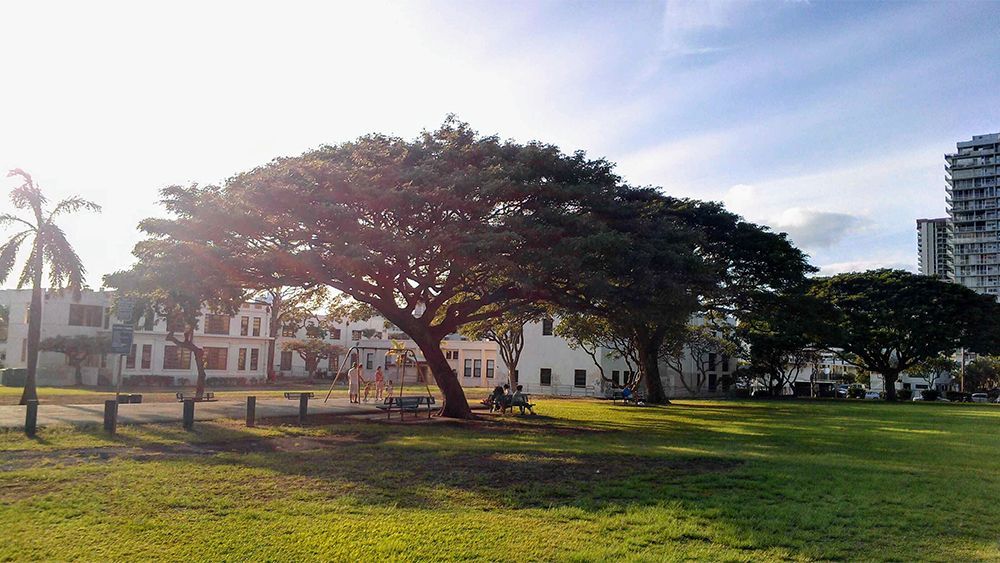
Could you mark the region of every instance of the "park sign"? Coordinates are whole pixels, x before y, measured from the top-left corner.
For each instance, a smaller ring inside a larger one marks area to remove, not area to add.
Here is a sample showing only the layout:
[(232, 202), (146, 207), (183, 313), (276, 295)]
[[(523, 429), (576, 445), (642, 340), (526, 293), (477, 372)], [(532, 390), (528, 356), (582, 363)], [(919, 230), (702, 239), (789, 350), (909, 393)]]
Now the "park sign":
[(111, 343), (111, 353), (126, 355), (130, 353), (133, 341), (134, 330), (132, 326), (121, 324), (115, 324), (112, 326)]
[(118, 320), (128, 323), (131, 323), (133, 319), (134, 310), (136, 302), (135, 299), (123, 297), (116, 300), (116, 316)]

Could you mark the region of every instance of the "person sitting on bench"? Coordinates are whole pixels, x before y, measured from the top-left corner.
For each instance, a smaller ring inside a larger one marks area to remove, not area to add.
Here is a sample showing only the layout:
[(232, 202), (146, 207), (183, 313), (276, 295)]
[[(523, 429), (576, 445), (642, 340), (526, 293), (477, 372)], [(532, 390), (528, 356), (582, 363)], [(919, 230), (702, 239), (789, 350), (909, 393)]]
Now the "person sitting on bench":
[(627, 403), (633, 401), (633, 396), (632, 392), (630, 388), (626, 386), (621, 390), (622, 398), (623, 402)]
[(528, 397), (524, 394), (522, 385), (517, 385), (516, 390), (513, 394), (511, 401), (512, 406), (517, 406), (520, 410), (520, 414), (524, 414), (526, 408), (532, 416), (536, 414), (533, 409), (533, 404), (528, 403)]
[(498, 385), (494, 389), (489, 397), (490, 403), (490, 411), (491, 413), (496, 411), (502, 409), (503, 401), (504, 391), (502, 387)]

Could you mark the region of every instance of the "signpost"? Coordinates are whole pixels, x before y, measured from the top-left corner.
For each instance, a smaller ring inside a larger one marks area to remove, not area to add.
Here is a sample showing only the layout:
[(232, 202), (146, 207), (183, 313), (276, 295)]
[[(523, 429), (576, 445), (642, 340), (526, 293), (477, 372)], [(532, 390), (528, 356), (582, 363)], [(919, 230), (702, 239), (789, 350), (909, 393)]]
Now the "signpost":
[[(122, 366), (124, 359), (131, 351), (133, 342), (134, 330), (133, 326), (122, 324), (114, 324), (112, 327), (111, 344), (110, 349), (113, 354), (119, 354), (120, 356), (118, 364), (116, 392), (116, 401), (118, 400), (122, 381)], [(121, 309), (119, 305), (119, 317), (121, 317)]]

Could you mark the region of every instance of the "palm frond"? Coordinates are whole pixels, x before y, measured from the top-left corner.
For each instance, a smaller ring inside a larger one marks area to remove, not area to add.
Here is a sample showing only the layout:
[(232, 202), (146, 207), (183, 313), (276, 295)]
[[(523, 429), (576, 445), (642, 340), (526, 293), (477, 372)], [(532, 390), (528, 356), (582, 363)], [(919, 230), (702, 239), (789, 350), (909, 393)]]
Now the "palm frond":
[[(35, 272), (36, 263), (37, 245), (33, 244), (32, 249), (19, 278), (17, 286), (17, 289), (21, 289), (26, 286), (33, 287), (33, 282), (36, 271)], [(41, 236), (41, 234), (37, 234), (36, 236)]]
[(26, 237), (34, 231), (27, 230), (14, 235), (3, 244), (0, 248), (0, 282), (6, 281), (12, 271), (18, 250)]
[(38, 218), (42, 216), (42, 208), (47, 200), (34, 183), (31, 175), (19, 168), (15, 168), (8, 172), (8, 177), (20, 176), (24, 182), (18, 187), (11, 191), (10, 197), (12, 202), (16, 208), (22, 209), (31, 208)]
[(58, 203), (49, 214), (49, 220), (63, 213), (73, 213), (82, 209), (95, 212), (101, 212), (101, 206), (91, 201), (82, 198), (78, 196), (74, 196), (63, 200)]
[(52, 288), (59, 289), (67, 286), (78, 297), (83, 285), (86, 271), (79, 256), (66, 237), (64, 231), (53, 223), (49, 222), (44, 226), (43, 249), (43, 255), (49, 270), (49, 280)]
[(15, 223), (21, 223), (27, 226), (30, 230), (35, 230), (35, 225), (21, 218), (8, 213), (4, 213), (0, 215), (0, 227), (6, 226)]

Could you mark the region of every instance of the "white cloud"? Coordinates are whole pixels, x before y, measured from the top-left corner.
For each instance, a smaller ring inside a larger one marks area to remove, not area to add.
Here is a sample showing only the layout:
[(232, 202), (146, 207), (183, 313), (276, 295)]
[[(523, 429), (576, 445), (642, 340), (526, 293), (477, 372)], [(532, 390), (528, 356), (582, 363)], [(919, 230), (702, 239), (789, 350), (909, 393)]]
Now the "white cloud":
[(799, 246), (806, 250), (827, 249), (845, 238), (844, 237), (854, 233), (866, 227), (868, 223), (867, 219), (852, 214), (794, 207), (786, 210), (770, 223), (773, 228), (787, 232), (793, 241)]
[(744, 3), (725, 0), (666, 0), (664, 7), (662, 49), (665, 55), (692, 55), (705, 54), (724, 50), (725, 46), (706, 43), (703, 32), (725, 28), (731, 26), (739, 11), (743, 9)]

